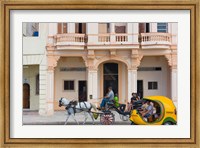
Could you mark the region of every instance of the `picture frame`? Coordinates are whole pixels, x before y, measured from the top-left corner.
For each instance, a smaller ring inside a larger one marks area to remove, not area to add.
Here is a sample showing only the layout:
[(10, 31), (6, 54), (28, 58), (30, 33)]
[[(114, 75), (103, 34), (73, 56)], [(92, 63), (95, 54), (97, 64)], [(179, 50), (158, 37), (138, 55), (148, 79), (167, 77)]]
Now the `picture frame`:
[[(199, 132), (200, 122), (199, 115), (200, 111), (199, 109), (200, 105), (198, 97), (200, 96), (199, 91), (199, 56), (199, 47), (200, 43), (199, 36), (199, 12), (200, 14), (199, 5), (199, 1), (194, 0), (192, 1), (182, 1), (178, 0), (174, 1), (138, 1), (134, 0), (116, 1), (112, 0), (108, 1), (79, 1), (81, 0), (73, 1), (48, 1), (44, 0), (40, 1), (28, 0), (30, 1), (21, 0), (23, 1), (18, 0), (12, 1), (14, 0), (3, 0), (1, 2), (1, 48), (0, 53), (1, 59), (0, 66), (1, 76), (0, 74), (1, 86), (0, 90), (1, 92), (1, 106), (0, 108), (1, 112), (0, 116), (2, 120), (1, 121), (1, 144), (3, 147), (18, 146), (24, 146), (28, 147), (32, 144), (42, 147), (52, 146), (85, 147), (98, 147), (102, 146), (111, 147), (117, 146), (118, 147), (133, 147), (145, 147), (143, 146), (154, 147), (156, 146), (161, 147), (168, 146), (175, 147), (179, 146), (188, 147), (199, 147), (200, 145), (199, 143), (200, 139)], [(60, 139), (56, 138), (52, 139), (48, 138), (10, 138), (10, 108), (11, 104), (10, 99), (10, 56), (10, 11), (13, 10), (77, 10), (75, 9), (86, 10), (190, 10), (191, 22), (190, 21), (191, 29), (190, 27), (191, 35), (191, 50), (190, 48), (191, 56), (191, 73), (191, 96), (190, 101), (191, 105), (191, 111), (190, 113), (191, 117), (190, 122), (191, 138), (163, 139), (156, 139), (152, 138), (142, 139), (138, 138), (130, 139), (132, 138), (122, 139), (93, 139), (95, 138), (85, 139), (72, 138), (66, 139), (62, 138)]]

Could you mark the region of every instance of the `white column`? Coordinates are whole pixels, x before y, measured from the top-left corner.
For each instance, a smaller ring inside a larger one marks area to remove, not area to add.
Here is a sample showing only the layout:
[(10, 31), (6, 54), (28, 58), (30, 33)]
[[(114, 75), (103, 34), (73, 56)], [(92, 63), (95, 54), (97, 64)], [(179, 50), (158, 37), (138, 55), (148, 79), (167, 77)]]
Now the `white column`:
[[(40, 90), (39, 99), (39, 114), (42, 115), (46, 115), (46, 110), (47, 98), (46, 94), (47, 96), (47, 87), (46, 89), (47, 83), (46, 85), (47, 80), (47, 76), (46, 61), (46, 55), (44, 59), (43, 58), (41, 65), (40, 63), (39, 72), (39, 83), (40, 87), (39, 85)], [(41, 92), (42, 89), (42, 94)]]
[(57, 23), (49, 23), (48, 36), (49, 36), (48, 39), (48, 44), (54, 44), (55, 42), (54, 38), (52, 37), (57, 34)]
[(157, 32), (157, 23), (150, 23), (150, 32)]
[(116, 42), (115, 37), (115, 23), (110, 23), (110, 32), (111, 36), (110, 37), (110, 41), (111, 43), (115, 43)]
[(97, 76), (98, 75), (97, 70), (94, 70), (88, 69), (88, 101), (91, 102), (97, 102), (97, 87), (98, 89), (97, 84), (98, 84), (97, 81), (98, 81)]
[(75, 23), (68, 23), (67, 26), (67, 33), (75, 33)]
[(128, 37), (128, 41), (129, 43), (133, 43), (133, 23), (127, 23), (127, 34), (129, 34)]
[(137, 93), (137, 69), (129, 69), (128, 72), (128, 101), (130, 102), (132, 92), (133, 93)]
[(96, 44), (98, 41), (98, 23), (86, 23), (86, 32), (88, 36), (88, 44)]
[[(171, 24), (171, 28), (170, 31), (172, 32), (170, 32), (172, 35), (172, 44), (175, 45), (177, 44), (177, 40), (178, 28), (178, 23), (169, 23), (167, 24)], [(169, 30), (169, 29), (168, 28), (168, 30)]]
[(133, 43), (136, 43), (137, 45), (138, 41), (139, 27), (139, 23), (133, 23), (133, 35), (134, 33), (133, 39)]
[(54, 113), (54, 72), (53, 68), (49, 69), (48, 68), (47, 75), (47, 104), (46, 111), (46, 115), (53, 115)]
[(177, 68), (171, 68), (171, 98), (173, 101), (176, 107), (177, 107)]
[(49, 23), (49, 31), (48, 29), (49, 35), (53, 35), (57, 34), (57, 23)]

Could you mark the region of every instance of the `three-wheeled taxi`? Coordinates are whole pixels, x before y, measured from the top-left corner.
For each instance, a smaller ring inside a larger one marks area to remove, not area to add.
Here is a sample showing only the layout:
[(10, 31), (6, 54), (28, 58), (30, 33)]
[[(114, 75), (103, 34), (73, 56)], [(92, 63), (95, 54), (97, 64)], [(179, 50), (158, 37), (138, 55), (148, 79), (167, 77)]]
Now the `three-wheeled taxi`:
[[(173, 125), (177, 124), (177, 114), (175, 105), (174, 105), (172, 100), (164, 96), (147, 96), (149, 97), (145, 97), (141, 100), (140, 105), (135, 105), (138, 106), (131, 111), (130, 120), (132, 125)], [(153, 107), (153, 114), (149, 117), (145, 119), (142, 115), (143, 107), (143, 106), (147, 101), (151, 101), (150, 102)]]

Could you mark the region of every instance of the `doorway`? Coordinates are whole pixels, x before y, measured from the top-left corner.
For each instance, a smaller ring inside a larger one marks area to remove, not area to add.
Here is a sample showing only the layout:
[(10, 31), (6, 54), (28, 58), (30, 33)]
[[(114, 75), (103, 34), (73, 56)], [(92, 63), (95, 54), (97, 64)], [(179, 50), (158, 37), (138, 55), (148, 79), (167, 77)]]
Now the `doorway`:
[(86, 32), (86, 23), (76, 23), (75, 26), (75, 33), (85, 34)]
[(30, 107), (30, 85), (26, 83), (24, 84), (23, 85), (23, 108), (25, 109), (29, 109)]
[(139, 98), (143, 98), (143, 80), (137, 80), (137, 94), (141, 97)]
[(87, 101), (87, 85), (86, 81), (79, 81), (78, 83), (78, 87), (79, 89), (78, 90), (79, 102)]
[[(105, 63), (103, 66), (103, 75), (104, 81), (103, 79), (104, 85), (104, 95), (106, 95), (108, 90), (108, 86), (109, 87), (111, 86), (114, 93), (115, 95), (115, 93), (119, 93), (118, 90), (118, 64), (116, 63)], [(119, 94), (118, 95), (119, 97)]]
[(150, 24), (148, 23), (139, 23), (139, 33), (149, 33), (150, 31)]

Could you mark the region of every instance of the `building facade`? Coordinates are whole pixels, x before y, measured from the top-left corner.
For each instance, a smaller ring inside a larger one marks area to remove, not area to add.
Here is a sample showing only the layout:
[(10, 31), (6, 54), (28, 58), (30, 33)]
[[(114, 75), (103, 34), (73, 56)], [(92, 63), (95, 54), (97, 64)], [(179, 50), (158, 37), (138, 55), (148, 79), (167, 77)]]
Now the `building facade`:
[(171, 98), (176, 106), (177, 102), (177, 23), (23, 23), (23, 109), (38, 110), (40, 115), (52, 115), (55, 110), (64, 109), (58, 107), (58, 101), (62, 96), (73, 100), (88, 101), (98, 105), (102, 98), (106, 93), (108, 87), (112, 86), (114, 93), (118, 94), (120, 103), (125, 103), (129, 102), (133, 92), (137, 92), (142, 97), (152, 95), (163, 95)]

